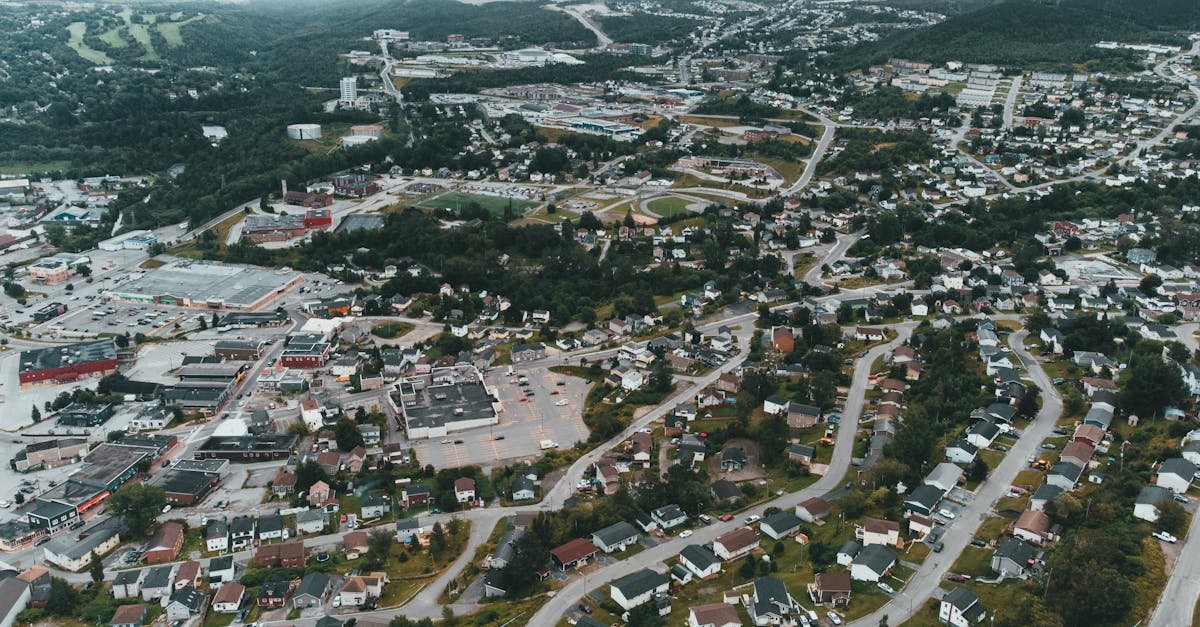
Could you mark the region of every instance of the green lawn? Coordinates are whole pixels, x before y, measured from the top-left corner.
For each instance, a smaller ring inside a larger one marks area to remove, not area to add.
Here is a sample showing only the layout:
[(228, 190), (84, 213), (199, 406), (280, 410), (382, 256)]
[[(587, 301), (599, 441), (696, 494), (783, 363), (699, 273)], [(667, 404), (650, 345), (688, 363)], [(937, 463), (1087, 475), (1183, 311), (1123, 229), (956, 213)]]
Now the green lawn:
[(181, 28), (185, 25), (204, 18), (204, 15), (197, 15), (182, 21), (162, 22), (156, 22), (156, 27), (166, 42), (168, 46), (173, 48), (184, 46), (184, 41), (181, 32)]
[(94, 49), (84, 43), (83, 39), (87, 29), (86, 23), (82, 22), (73, 22), (67, 26), (70, 34), (68, 45), (74, 50), (85, 60), (97, 65), (106, 65), (112, 63), (112, 59), (102, 52)]
[(57, 161), (35, 162), (18, 163), (7, 165), (0, 165), (0, 175), (9, 175), (16, 176), (27, 175), (33, 173), (58, 171), (67, 169), (71, 165), (70, 161), (64, 160)]
[(692, 212), (687, 209), (688, 205), (692, 204), (692, 201), (679, 197), (673, 196), (667, 196), (650, 201), (647, 206), (650, 211), (662, 217), (667, 218), (682, 214), (691, 214)]
[(525, 210), (538, 204), (536, 202), (452, 191), (421, 201), (417, 206), (433, 209), (446, 209), (457, 210), (464, 207), (473, 202), (495, 215), (503, 215), (506, 207), (511, 203), (514, 211), (517, 215), (523, 214)]
[(988, 549), (971, 546), (967, 546), (952, 567), (953, 572), (961, 574), (965, 574), (975, 577), (988, 576), (991, 574), (990, 567), (990, 559), (992, 551)]
[(415, 328), (413, 324), (399, 321), (393, 321), (377, 324), (372, 329), (372, 334), (385, 339), (394, 339), (407, 334)]
[(122, 35), (119, 28), (113, 28), (100, 35), (99, 38), (108, 45), (114, 48), (124, 48), (128, 46), (128, 42)]

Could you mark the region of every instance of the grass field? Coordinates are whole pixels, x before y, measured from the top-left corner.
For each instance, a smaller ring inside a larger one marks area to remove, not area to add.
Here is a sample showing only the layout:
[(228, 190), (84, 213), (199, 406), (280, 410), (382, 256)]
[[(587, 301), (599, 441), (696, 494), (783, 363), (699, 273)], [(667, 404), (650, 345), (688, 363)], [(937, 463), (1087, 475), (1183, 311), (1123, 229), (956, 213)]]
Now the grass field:
[(376, 324), (372, 329), (372, 334), (385, 339), (394, 339), (402, 336), (412, 331), (415, 327), (410, 323), (398, 321)]
[(510, 202), (514, 211), (518, 215), (523, 214), (525, 210), (538, 204), (531, 201), (457, 192), (452, 191), (421, 201), (417, 206), (433, 209), (444, 209), (457, 210), (473, 202), (477, 203), (486, 210), (495, 215), (502, 215)]
[[(145, 60), (155, 61), (161, 59), (154, 47), (151, 35), (149, 30), (150, 26), (146, 24), (138, 22), (134, 22), (132, 9), (127, 7), (119, 15), (125, 20), (128, 32), (132, 38), (142, 46), (144, 54), (141, 58)], [(149, 14), (149, 19), (153, 22), (157, 22), (157, 16), (154, 14)]]
[(650, 211), (662, 217), (667, 218), (682, 214), (691, 214), (692, 212), (687, 209), (688, 205), (692, 204), (692, 201), (679, 197), (673, 196), (667, 196), (650, 201), (647, 206)]
[(8, 165), (0, 165), (0, 175), (26, 175), (32, 173), (55, 171), (60, 170), (64, 170), (70, 167), (70, 162), (65, 160), (58, 161), (19, 163)]
[(94, 64), (101, 65), (112, 64), (112, 59), (102, 52), (94, 49), (84, 43), (83, 39), (87, 29), (85, 22), (72, 22), (68, 27), (70, 38), (67, 45), (77, 52), (81, 58)]
[(108, 45), (114, 48), (124, 48), (129, 45), (127, 40), (123, 37), (119, 28), (113, 28), (100, 35), (99, 38)]
[[(173, 48), (184, 46), (184, 41), (180, 29), (185, 25), (204, 18), (205, 16), (201, 14), (192, 17), (182, 21), (162, 22), (157, 22), (156, 27), (168, 45)], [(171, 19), (177, 19), (175, 16)]]

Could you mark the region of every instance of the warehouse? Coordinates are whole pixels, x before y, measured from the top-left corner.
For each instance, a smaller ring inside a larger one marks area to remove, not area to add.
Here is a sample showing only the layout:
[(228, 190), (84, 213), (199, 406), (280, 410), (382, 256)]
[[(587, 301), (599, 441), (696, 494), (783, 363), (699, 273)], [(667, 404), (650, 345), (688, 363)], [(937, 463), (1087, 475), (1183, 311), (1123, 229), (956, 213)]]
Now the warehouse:
[(22, 386), (42, 384), (64, 383), (91, 376), (99, 377), (115, 372), (117, 367), (117, 353), (114, 341), (110, 337), (100, 340), (22, 351), (20, 355), (19, 381)]
[(113, 300), (143, 303), (152, 303), (211, 309), (257, 310), (276, 300), (283, 293), (298, 286), (303, 280), (299, 273), (288, 270), (266, 271), (260, 268), (247, 268), (188, 260), (178, 260), (147, 271), (109, 294)]
[(59, 411), (57, 418), (59, 423), (65, 426), (86, 427), (94, 427), (102, 424), (114, 415), (114, 407), (110, 404), (103, 404), (73, 403)]
[(295, 452), (298, 436), (283, 434), (257, 436), (253, 435), (239, 436), (214, 436), (205, 441), (195, 452), (194, 456), (196, 460), (215, 459), (224, 459), (234, 462), (250, 462), (280, 459), (286, 459)]
[(187, 506), (194, 505), (200, 502), (220, 484), (221, 477), (219, 473), (213, 472), (204, 472), (187, 470), (171, 469), (164, 476), (160, 486), (164, 490), (167, 501)]
[(221, 340), (214, 345), (214, 355), (227, 360), (242, 361), (256, 361), (262, 357), (266, 344), (265, 340)]
[(166, 406), (186, 411), (191, 410), (203, 412), (215, 412), (228, 400), (235, 386), (233, 380), (226, 381), (184, 381), (164, 393), (163, 400)]
[(403, 417), (408, 439), (443, 437), (450, 432), (498, 424), (498, 416), (494, 406), (495, 398), (475, 367), (435, 368), (429, 375), (404, 379), (388, 397), (392, 407)]

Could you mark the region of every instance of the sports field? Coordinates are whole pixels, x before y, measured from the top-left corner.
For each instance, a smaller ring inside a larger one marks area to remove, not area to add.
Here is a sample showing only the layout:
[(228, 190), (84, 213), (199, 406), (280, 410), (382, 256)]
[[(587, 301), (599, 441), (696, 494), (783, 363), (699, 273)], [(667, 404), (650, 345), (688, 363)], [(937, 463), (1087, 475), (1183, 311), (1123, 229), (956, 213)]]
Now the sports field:
[(452, 191), (421, 201), (417, 206), (434, 209), (448, 209), (456, 211), (467, 206), (473, 202), (495, 215), (503, 215), (506, 207), (511, 203), (515, 214), (519, 217), (525, 210), (538, 204), (530, 201)]

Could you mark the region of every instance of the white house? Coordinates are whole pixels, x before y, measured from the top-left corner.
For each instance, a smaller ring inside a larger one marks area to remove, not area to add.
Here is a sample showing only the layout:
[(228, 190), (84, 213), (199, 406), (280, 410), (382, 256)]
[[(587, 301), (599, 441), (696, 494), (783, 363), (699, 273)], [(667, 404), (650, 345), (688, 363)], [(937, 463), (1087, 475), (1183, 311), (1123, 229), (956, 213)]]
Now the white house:
[(637, 543), (640, 537), (638, 530), (631, 524), (625, 521), (621, 521), (592, 533), (593, 544), (599, 549), (607, 553), (611, 553), (625, 550), (629, 546)]
[(1172, 495), (1169, 489), (1158, 486), (1144, 486), (1135, 501), (1134, 512), (1134, 517), (1154, 523), (1158, 520), (1160, 513), (1159, 506), (1172, 500)]
[(1163, 462), (1158, 471), (1156, 482), (1157, 486), (1168, 488), (1177, 494), (1183, 494), (1189, 489), (1197, 467), (1182, 457), (1169, 459)]
[(703, 579), (719, 574), (721, 570), (721, 561), (714, 553), (703, 546), (694, 544), (686, 547), (680, 552), (680, 563), (698, 578)]
[(955, 588), (942, 597), (939, 609), (939, 622), (954, 627), (971, 627), (980, 623), (986, 618), (987, 610), (973, 593), (963, 588)]
[(629, 610), (651, 600), (656, 593), (666, 593), (670, 586), (670, 579), (649, 569), (643, 569), (614, 581), (610, 586), (610, 596), (622, 609)]
[(900, 526), (898, 522), (867, 517), (864, 521), (862, 543), (865, 546), (878, 545), (893, 546), (897, 546), (899, 542)]
[(297, 532), (307, 534), (319, 534), (325, 527), (327, 520), (327, 515), (323, 509), (310, 509), (296, 513), (296, 528)]
[(850, 568), (851, 578), (855, 580), (878, 582), (889, 573), (896, 562), (895, 553), (886, 547), (879, 545), (870, 545), (863, 548), (851, 563)]
[(684, 524), (687, 520), (687, 514), (677, 505), (671, 504), (656, 509), (651, 512), (652, 519), (664, 530), (669, 529)]
[(225, 521), (220, 519), (211, 521), (205, 531), (206, 546), (207, 552), (222, 552), (228, 549), (229, 545), (229, 531), (228, 526)]
[(742, 527), (726, 533), (715, 539), (713, 543), (713, 553), (724, 561), (738, 558), (750, 552), (759, 546), (759, 535), (754, 529), (747, 527)]

